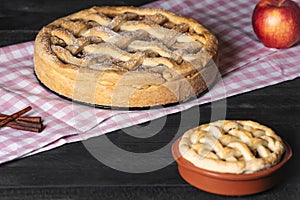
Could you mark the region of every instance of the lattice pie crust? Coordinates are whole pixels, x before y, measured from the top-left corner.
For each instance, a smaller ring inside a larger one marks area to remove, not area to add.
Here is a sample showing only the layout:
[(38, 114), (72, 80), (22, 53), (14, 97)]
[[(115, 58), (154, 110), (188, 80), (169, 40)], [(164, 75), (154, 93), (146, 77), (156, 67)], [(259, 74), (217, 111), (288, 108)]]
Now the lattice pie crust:
[(207, 89), (214, 81), (218, 72), (215, 66), (217, 61), (218, 43), (215, 36), (195, 20), (177, 15), (171, 12), (162, 10), (130, 7), (93, 7), (58, 19), (42, 28), (35, 39), (34, 62), (34, 68), (37, 78), (49, 89), (63, 96), (77, 101), (99, 105), (122, 107), (145, 107), (185, 101)]
[(284, 146), (281, 138), (277, 135), (269, 128), (256, 122), (249, 121), (221, 120), (209, 124), (205, 124), (185, 132), (179, 143), (179, 151), (184, 158), (192, 163), (197, 167), (208, 170), (224, 173), (242, 174), (243, 173), (252, 173), (263, 170), (275, 165), (280, 161), (284, 151)]

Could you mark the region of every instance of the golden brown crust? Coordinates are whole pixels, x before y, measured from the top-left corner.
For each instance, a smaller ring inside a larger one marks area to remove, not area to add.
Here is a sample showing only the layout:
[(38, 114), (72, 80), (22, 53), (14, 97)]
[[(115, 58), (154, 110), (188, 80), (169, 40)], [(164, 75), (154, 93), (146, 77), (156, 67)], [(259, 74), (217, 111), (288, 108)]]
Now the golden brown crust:
[(224, 173), (231, 173), (235, 174), (248, 173), (252, 173), (266, 169), (277, 164), (280, 160), (285, 150), (282, 139), (272, 130), (269, 128), (256, 122), (245, 120), (220, 120), (209, 124), (205, 124), (185, 132), (179, 143), (179, 150), (182, 156), (196, 166), (203, 169)]
[[(61, 95), (74, 100), (97, 105), (121, 107), (147, 107), (185, 101), (202, 92), (215, 80), (218, 70), (210, 60), (217, 62), (218, 45), (216, 37), (194, 19), (180, 16), (168, 11), (158, 9), (127, 7), (93, 7), (58, 19), (42, 28), (35, 39), (34, 60), (34, 69), (38, 79), (51, 90)], [(182, 46), (187, 48), (181, 51)]]

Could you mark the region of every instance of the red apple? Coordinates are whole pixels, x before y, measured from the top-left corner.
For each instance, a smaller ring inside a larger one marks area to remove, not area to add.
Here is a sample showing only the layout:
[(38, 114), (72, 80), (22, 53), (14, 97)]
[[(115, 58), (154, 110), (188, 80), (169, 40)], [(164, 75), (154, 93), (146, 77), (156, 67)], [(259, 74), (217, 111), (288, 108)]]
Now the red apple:
[(295, 2), (291, 0), (261, 0), (256, 6), (253, 12), (252, 19), (252, 24), (254, 31), (259, 39), (264, 45), (268, 47), (281, 49), (282, 48), (287, 48), (293, 46), (300, 38), (300, 9), (299, 5)]

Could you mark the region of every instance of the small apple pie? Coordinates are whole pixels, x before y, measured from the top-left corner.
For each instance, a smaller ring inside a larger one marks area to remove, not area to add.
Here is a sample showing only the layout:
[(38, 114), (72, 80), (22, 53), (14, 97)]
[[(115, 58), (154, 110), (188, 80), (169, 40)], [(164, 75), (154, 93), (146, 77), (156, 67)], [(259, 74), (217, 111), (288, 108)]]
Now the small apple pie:
[(216, 66), (218, 50), (218, 42), (215, 36), (194, 19), (177, 15), (172, 12), (158, 9), (127, 7), (93, 7), (58, 19), (42, 28), (35, 39), (34, 60), (34, 67), (35, 73), (40, 82), (52, 91), (66, 98), (89, 104), (113, 107), (148, 107), (185, 101), (202, 93), (213, 83), (217, 76), (218, 70)]
[(186, 159), (197, 167), (208, 170), (222, 173), (243, 174), (241, 173), (249, 174), (269, 168), (280, 162), (282, 156), (285, 151), (284, 145), (282, 139), (269, 128), (256, 122), (241, 120), (243, 121), (229, 120), (220, 120), (218, 121), (201, 125), (184, 133), (179, 143), (179, 150), (184, 159)]

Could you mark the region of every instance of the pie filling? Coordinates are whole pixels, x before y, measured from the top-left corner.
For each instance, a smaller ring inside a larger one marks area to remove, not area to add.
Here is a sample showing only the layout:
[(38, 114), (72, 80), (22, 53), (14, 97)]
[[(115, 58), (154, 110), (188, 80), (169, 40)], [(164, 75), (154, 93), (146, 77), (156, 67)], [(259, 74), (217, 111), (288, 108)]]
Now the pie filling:
[[(180, 16), (165, 10), (128, 7), (93, 7), (56, 20), (43, 28), (37, 36), (35, 46), (35, 70), (39, 80), (52, 90), (70, 98), (75, 97), (71, 89), (64, 89), (57, 83), (52, 83), (47, 73), (57, 73), (55, 79), (57, 81), (69, 79), (70, 85), (74, 87), (78, 73), (84, 71), (93, 72), (97, 77), (96, 84), (119, 85), (131, 85), (135, 88), (143, 88), (147, 85), (170, 87), (164, 83), (185, 79), (193, 91), (188, 92), (197, 95), (209, 86), (217, 74), (217, 69), (211, 70), (205, 68), (211, 68), (209, 61), (217, 61), (217, 39), (205, 28), (193, 19)], [(130, 95), (128, 107), (135, 106), (139, 107), (165, 104), (189, 99), (192, 95), (184, 95), (182, 88), (179, 92), (174, 88), (169, 88), (176, 98), (172, 99), (144, 101), (140, 102)], [(101, 104), (115, 106), (111, 99), (100, 100), (94, 99), (91, 101)], [(119, 81), (123, 75), (131, 78), (131, 82)], [(135, 80), (135, 76), (141, 77), (146, 82), (142, 84)], [(103, 89), (96, 86), (95, 92), (101, 93)], [(106, 79), (107, 75), (120, 77), (114, 79)], [(179, 88), (182, 83), (178, 83), (176, 87)], [(113, 95), (109, 93), (106, 98)], [(115, 89), (110, 90), (114, 94)], [(159, 92), (160, 88), (155, 91)]]
[(208, 170), (222, 173), (243, 174), (243, 173), (248, 174), (267, 169), (275, 165), (280, 161), (285, 149), (281, 138), (277, 135), (269, 128), (256, 122), (243, 120), (239, 121), (231, 120), (222, 120), (202, 125), (186, 132), (183, 136), (179, 143), (179, 150), (182, 156), (197, 167)]

